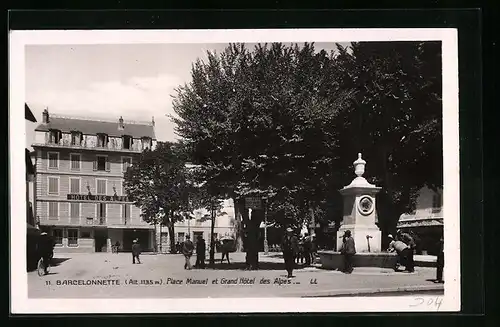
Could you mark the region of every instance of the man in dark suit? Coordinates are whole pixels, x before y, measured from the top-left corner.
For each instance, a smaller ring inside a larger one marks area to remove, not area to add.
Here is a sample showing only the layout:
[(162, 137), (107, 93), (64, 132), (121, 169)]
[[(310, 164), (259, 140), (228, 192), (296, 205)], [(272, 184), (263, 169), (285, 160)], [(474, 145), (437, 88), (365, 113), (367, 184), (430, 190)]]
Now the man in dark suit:
[(444, 246), (443, 237), (442, 235), (438, 244), (439, 248), (438, 247), (437, 262), (437, 271), (435, 283), (444, 283), (443, 279), (444, 259)]
[(197, 238), (196, 247), (196, 260), (195, 267), (204, 269), (205, 267), (205, 259), (206, 245), (205, 241), (200, 234)]
[(295, 262), (295, 258), (298, 252), (298, 239), (294, 234), (292, 228), (287, 228), (282, 244), (284, 261), (285, 261), (285, 268), (287, 272), (287, 277), (292, 279), (292, 275)]
[(50, 261), (53, 256), (54, 243), (52, 239), (50, 238), (46, 232), (42, 232), (40, 235), (39, 243), (38, 244), (38, 248), (39, 254), (43, 261), (44, 267), (44, 273), (48, 275), (48, 267), (50, 263)]
[(140, 264), (140, 259), (139, 257), (141, 253), (141, 248), (136, 239), (134, 241), (133, 239), (132, 252), (133, 260), (133, 264), (135, 264), (137, 258), (137, 263)]
[(182, 254), (183, 254), (185, 258), (185, 262), (184, 269), (191, 270), (192, 268), (190, 259), (193, 253), (194, 249), (194, 245), (192, 241), (190, 240), (190, 236), (188, 235), (186, 235), (186, 239), (183, 243)]
[(343, 236), (343, 242), (341, 247), (340, 252), (343, 256), (344, 260), (344, 266), (342, 271), (347, 274), (348, 274), (352, 273), (353, 269), (353, 258), (356, 252), (354, 239), (351, 235), (351, 231), (350, 230), (346, 230)]

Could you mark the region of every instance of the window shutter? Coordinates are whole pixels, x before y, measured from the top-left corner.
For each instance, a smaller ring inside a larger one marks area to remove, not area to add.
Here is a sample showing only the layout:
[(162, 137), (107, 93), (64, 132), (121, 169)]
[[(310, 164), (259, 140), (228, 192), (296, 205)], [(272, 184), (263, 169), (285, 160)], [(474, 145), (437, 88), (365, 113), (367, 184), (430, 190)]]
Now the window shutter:
[(110, 164), (109, 159), (110, 158), (106, 157), (106, 171), (110, 171)]
[(93, 170), (96, 171), (97, 169), (97, 158), (96, 158), (93, 163)]

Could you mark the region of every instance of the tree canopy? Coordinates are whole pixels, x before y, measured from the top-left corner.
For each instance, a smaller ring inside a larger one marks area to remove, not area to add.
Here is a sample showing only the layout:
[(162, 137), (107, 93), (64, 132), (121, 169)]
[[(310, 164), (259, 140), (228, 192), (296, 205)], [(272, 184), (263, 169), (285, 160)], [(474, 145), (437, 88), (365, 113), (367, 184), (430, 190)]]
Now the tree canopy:
[(382, 228), (387, 231), (394, 227), (400, 214), (412, 210), (416, 193), (422, 185), (442, 186), (441, 85), (441, 51), (439, 42), (367, 42), (353, 44), (348, 48), (339, 47), (335, 52), (316, 51), (314, 44), (286, 46), (280, 43), (260, 44), (251, 49), (242, 44), (231, 44), (221, 54), (209, 53), (207, 62), (199, 60), (192, 65), (191, 82), (178, 88), (173, 103), (177, 117), (173, 117), (190, 161), (200, 167), (198, 178), (216, 186), (218, 196), (234, 198), (236, 211), (241, 213), (244, 227), (254, 234), (263, 217), (262, 212), (255, 210), (255, 217), (248, 217), (243, 202), (245, 196), (261, 196), (267, 198), (270, 220), (282, 225), (300, 223), (299, 219), (308, 219), (307, 209), (312, 208), (325, 220), (340, 219), (342, 211), (330, 208), (341, 206), (337, 191), (354, 178), (352, 163), (360, 151), (367, 162), (366, 177), (384, 188), (378, 200)]

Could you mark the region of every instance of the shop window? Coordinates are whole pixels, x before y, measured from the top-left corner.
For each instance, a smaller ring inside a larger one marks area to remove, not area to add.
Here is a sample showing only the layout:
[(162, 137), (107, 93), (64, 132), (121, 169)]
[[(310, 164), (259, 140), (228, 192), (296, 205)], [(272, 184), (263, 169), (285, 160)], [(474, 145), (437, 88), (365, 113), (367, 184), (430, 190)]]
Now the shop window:
[(67, 230), (68, 236), (68, 246), (70, 246), (74, 247), (78, 246), (78, 229), (69, 229)]
[(55, 243), (55, 245), (60, 246), (62, 246), (63, 242), (62, 243), (63, 237), (63, 229), (62, 229), (56, 228), (58, 229), (53, 229), (53, 239)]

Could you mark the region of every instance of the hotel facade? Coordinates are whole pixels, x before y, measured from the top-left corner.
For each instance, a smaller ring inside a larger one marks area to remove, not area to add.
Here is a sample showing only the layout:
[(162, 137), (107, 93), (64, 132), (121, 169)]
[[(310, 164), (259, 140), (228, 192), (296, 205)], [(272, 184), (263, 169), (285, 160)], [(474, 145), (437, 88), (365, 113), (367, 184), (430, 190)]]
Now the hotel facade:
[(70, 117), (50, 114), (46, 108), (42, 115), (42, 122), (35, 130), (35, 143), (34, 143), (36, 175), (34, 188), (36, 193), (35, 215), (38, 227), (55, 238), (55, 252), (110, 252), (112, 245), (119, 241), (121, 250), (129, 252), (133, 239), (137, 238), (145, 251), (154, 249), (155, 238), (154, 227), (144, 222), (140, 216), (140, 211), (126, 195), (123, 185), (123, 176), (128, 166), (134, 163), (144, 149), (154, 149), (156, 145), (154, 126), (154, 119), (150, 122), (126, 122), (121, 117), (115, 121)]

